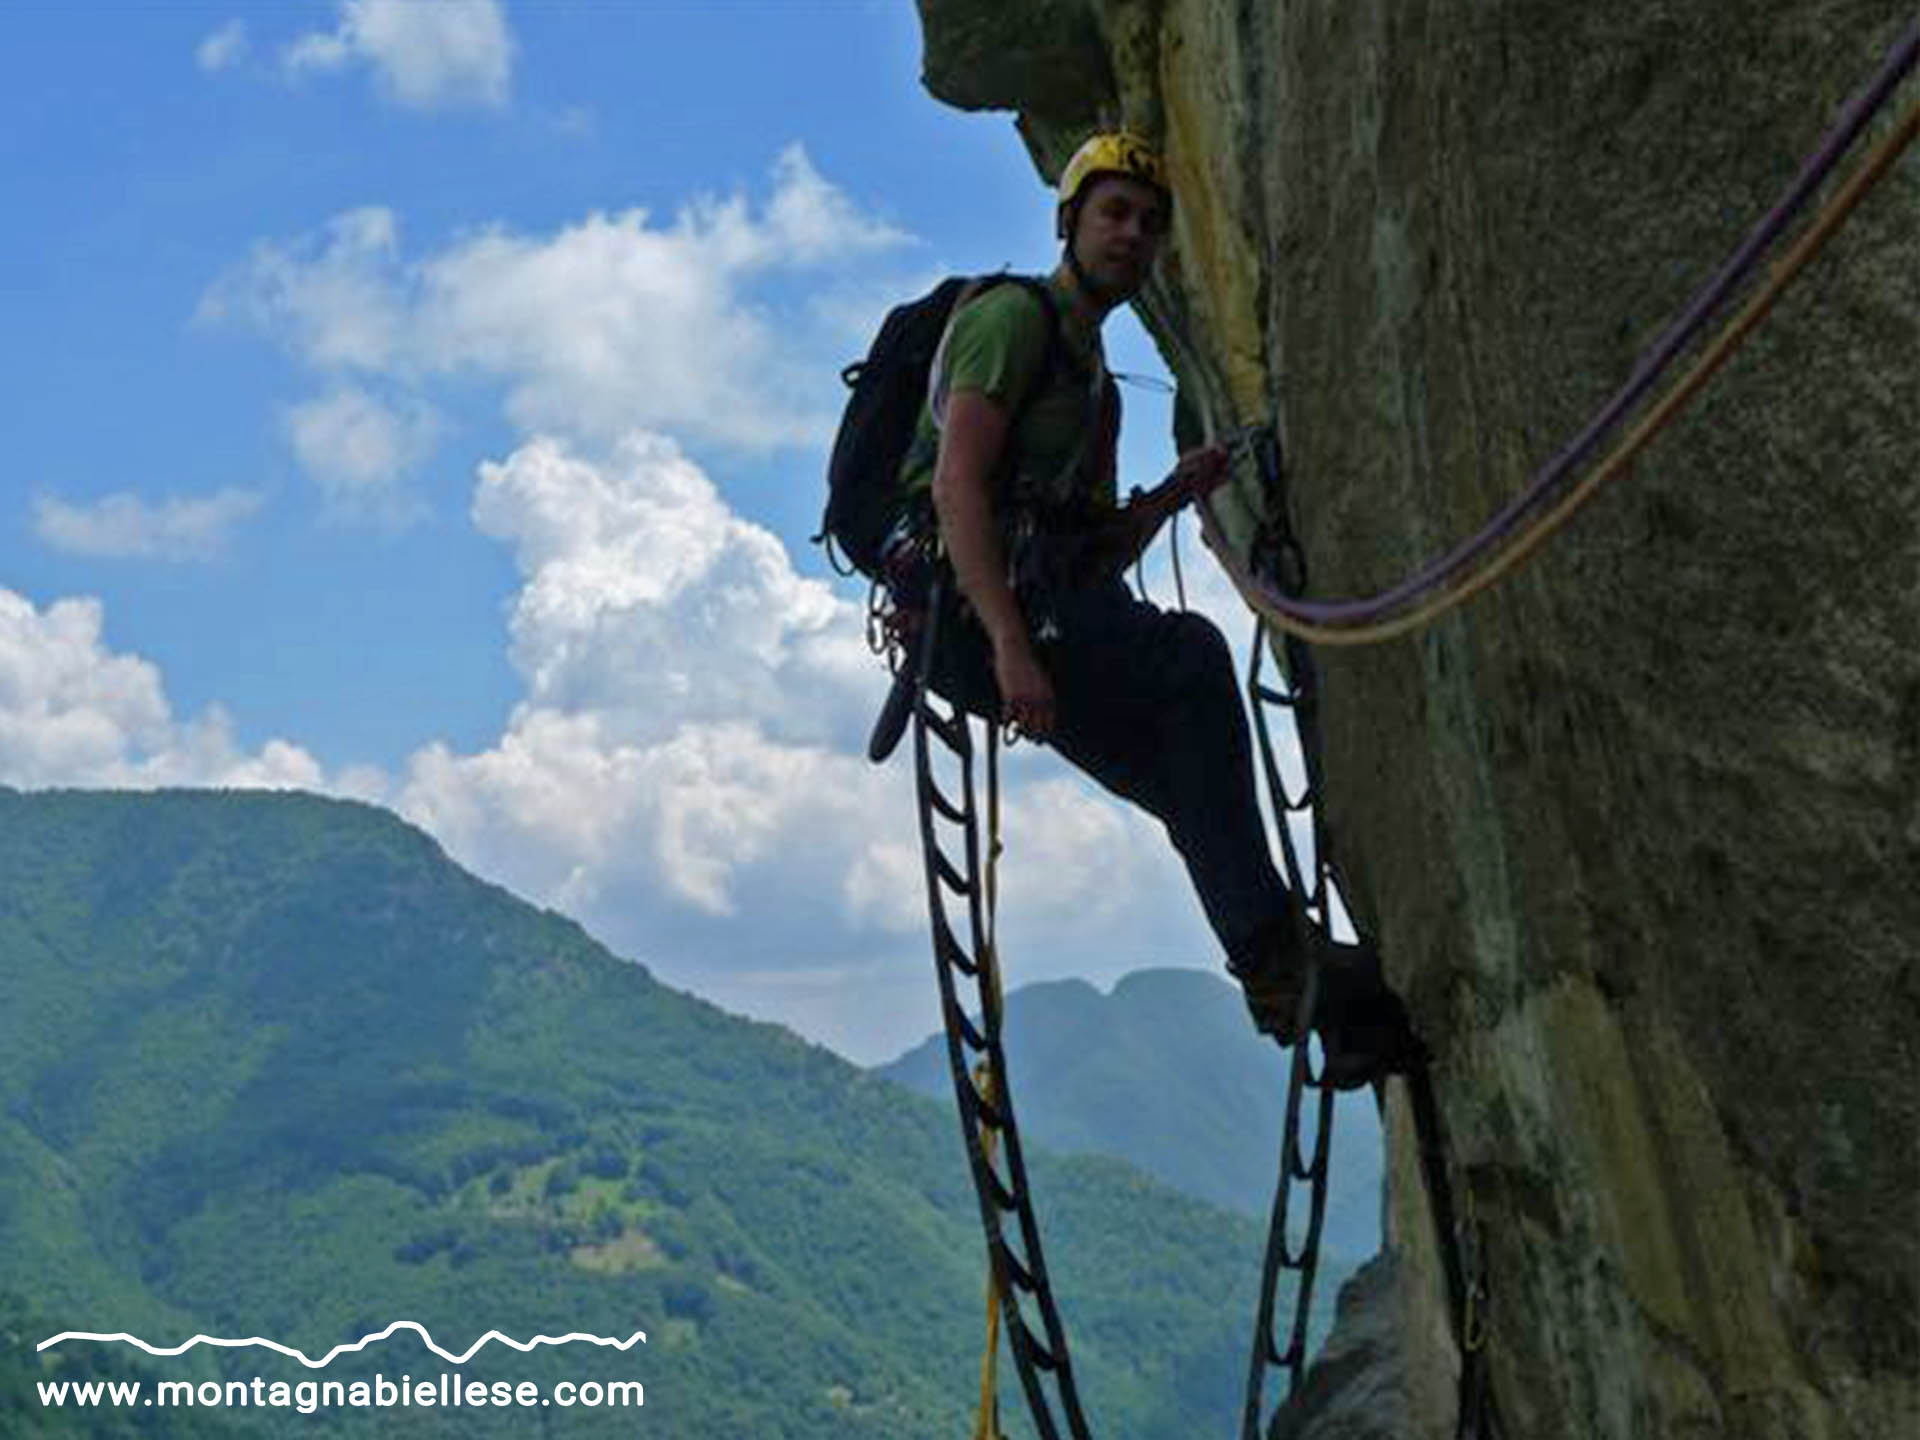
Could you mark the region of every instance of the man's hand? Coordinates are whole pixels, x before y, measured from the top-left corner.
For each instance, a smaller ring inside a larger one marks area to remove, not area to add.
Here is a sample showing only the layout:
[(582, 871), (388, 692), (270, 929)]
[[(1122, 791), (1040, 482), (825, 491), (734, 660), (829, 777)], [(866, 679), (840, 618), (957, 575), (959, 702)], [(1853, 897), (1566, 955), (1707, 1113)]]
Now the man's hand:
[(1212, 493), (1229, 475), (1229, 454), (1225, 446), (1217, 445), (1191, 450), (1182, 456), (1169, 476), (1150, 492), (1135, 491), (1132, 499), (1117, 509), (1093, 537), (1090, 545), (1091, 567), (1098, 574), (1118, 574), (1134, 563), (1154, 538), (1161, 526), (1190, 499)]
[(1051, 682), (1024, 634), (1006, 637), (994, 646), (994, 672), (1002, 703), (1002, 721), (1016, 727), (1022, 734), (1035, 738), (1045, 738), (1052, 730), (1055, 718), (1055, 698)]
[(1228, 451), (1224, 445), (1213, 445), (1189, 451), (1182, 455), (1167, 478), (1149, 492), (1137, 493), (1125, 508), (1145, 531), (1148, 540), (1156, 529), (1191, 499), (1208, 495), (1227, 479), (1230, 472)]
[(1188, 451), (1179, 458), (1166, 489), (1170, 492), (1171, 508), (1176, 509), (1188, 499), (1206, 496), (1227, 479), (1229, 473), (1228, 452), (1225, 446), (1217, 444)]

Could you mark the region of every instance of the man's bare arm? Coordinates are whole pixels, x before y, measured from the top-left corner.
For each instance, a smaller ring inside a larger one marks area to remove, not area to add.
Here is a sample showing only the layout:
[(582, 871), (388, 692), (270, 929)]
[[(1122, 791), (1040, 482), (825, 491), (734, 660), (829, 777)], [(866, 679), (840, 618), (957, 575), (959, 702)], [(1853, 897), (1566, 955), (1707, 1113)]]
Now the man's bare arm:
[(960, 586), (996, 647), (1016, 634), (1025, 638), (1024, 620), (1006, 576), (1004, 558), (993, 515), (991, 483), (1007, 439), (1008, 413), (1000, 403), (980, 392), (963, 389), (948, 396), (932, 490), (941, 536)]
[(1035, 657), (1025, 620), (1006, 574), (1005, 560), (993, 514), (992, 482), (1007, 440), (1008, 415), (1004, 406), (980, 391), (958, 390), (947, 398), (932, 493), (943, 542), (959, 585), (991, 641), (995, 673), (1007, 719), (1033, 735), (1045, 735), (1052, 727), (1054, 702), (1051, 685)]

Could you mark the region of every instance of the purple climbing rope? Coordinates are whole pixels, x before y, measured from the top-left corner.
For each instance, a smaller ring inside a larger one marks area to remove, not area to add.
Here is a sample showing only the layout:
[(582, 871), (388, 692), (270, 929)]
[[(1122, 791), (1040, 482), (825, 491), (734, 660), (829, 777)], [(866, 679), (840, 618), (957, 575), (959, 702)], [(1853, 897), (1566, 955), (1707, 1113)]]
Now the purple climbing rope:
[(1449, 552), (1384, 592), (1359, 600), (1317, 602), (1277, 594), (1263, 586), (1262, 599), (1284, 615), (1317, 624), (1372, 621), (1441, 586), (1517, 528), (1641, 399), (1780, 235), (1920, 59), (1920, 18), (1916, 18), (1890, 52), (1875, 78), (1847, 104), (1827, 136), (1784, 195), (1650, 351), (1642, 357), (1619, 392), (1557, 456), (1537, 472), (1526, 488), (1484, 527)]

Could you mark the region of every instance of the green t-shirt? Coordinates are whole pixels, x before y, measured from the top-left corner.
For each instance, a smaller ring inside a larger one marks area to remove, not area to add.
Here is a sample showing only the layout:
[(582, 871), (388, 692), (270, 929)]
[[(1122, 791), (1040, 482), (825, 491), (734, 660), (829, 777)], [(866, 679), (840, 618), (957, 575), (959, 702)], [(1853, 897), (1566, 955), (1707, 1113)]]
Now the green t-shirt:
[(1002, 283), (962, 305), (956, 312), (934, 365), (927, 400), (901, 471), (905, 495), (918, 498), (930, 489), (940, 443), (934, 409), (956, 390), (977, 390), (1015, 412), (1035, 384), (1045, 387), (1032, 398), (1008, 442), (1013, 454), (1012, 484), (1015, 503), (1047, 511), (1089, 507), (1111, 510), (1117, 503), (1113, 445), (1117, 416), (1103, 419), (1101, 397), (1107, 385), (1098, 329), (1078, 321), (1057, 281), (1049, 280), (1060, 315), (1060, 345), (1051, 373), (1044, 374), (1048, 322), (1040, 300), (1019, 283)]

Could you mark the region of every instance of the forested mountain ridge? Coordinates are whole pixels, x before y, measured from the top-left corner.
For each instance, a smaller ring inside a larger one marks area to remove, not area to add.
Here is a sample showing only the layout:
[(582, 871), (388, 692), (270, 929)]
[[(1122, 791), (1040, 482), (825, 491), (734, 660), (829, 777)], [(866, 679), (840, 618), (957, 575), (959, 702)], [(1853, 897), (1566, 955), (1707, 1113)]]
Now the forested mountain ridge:
[[(1023, 1135), (1062, 1153), (1107, 1155), (1124, 1160), (1190, 1195), (1266, 1222), (1272, 1201), (1286, 1093), (1288, 1055), (1254, 1031), (1238, 989), (1220, 976), (1193, 969), (1160, 968), (1131, 972), (1104, 994), (1083, 980), (1040, 982), (1016, 987), (1005, 995), (1003, 1038)], [(1333, 1138), (1324, 1278), (1344, 1273), (1379, 1248), (1381, 1148), (1373, 1095), (1362, 1091), (1340, 1097)], [(934, 1036), (874, 1072), (950, 1105), (953, 1091), (943, 1037)]]
[[(163, 1345), (197, 1334), (266, 1336), (316, 1355), (404, 1318), (423, 1323), (443, 1348), (464, 1349), (490, 1328), (512, 1335), (648, 1332), (631, 1354), (573, 1346), (520, 1356), (495, 1345), (464, 1369), (478, 1379), (641, 1379), (649, 1428), (663, 1435), (951, 1435), (965, 1423), (977, 1376), (983, 1270), (978, 1216), (949, 1114), (776, 1027), (741, 1020), (661, 985), (578, 929), (458, 870), (427, 837), (375, 808), (292, 794), (0, 793), (0, 1286), (59, 1329), (130, 1331)], [(1052, 1263), (1089, 1404), (1128, 1434), (1172, 1437), (1228, 1428), (1235, 1410), (1260, 1242), (1252, 1225), (1168, 1192), (1114, 1162), (1041, 1159), (1035, 1172)], [(528, 1433), (524, 1413), (419, 1411), (220, 1412), (246, 1433)], [(140, 1365), (171, 1378), (311, 1376), (293, 1360), (204, 1349)], [(447, 1368), (404, 1335), (333, 1362), (328, 1378)], [(540, 1433), (627, 1433), (633, 1416), (580, 1410), (542, 1416)], [(4, 1356), (7, 1404), (46, 1360), (28, 1353)]]

